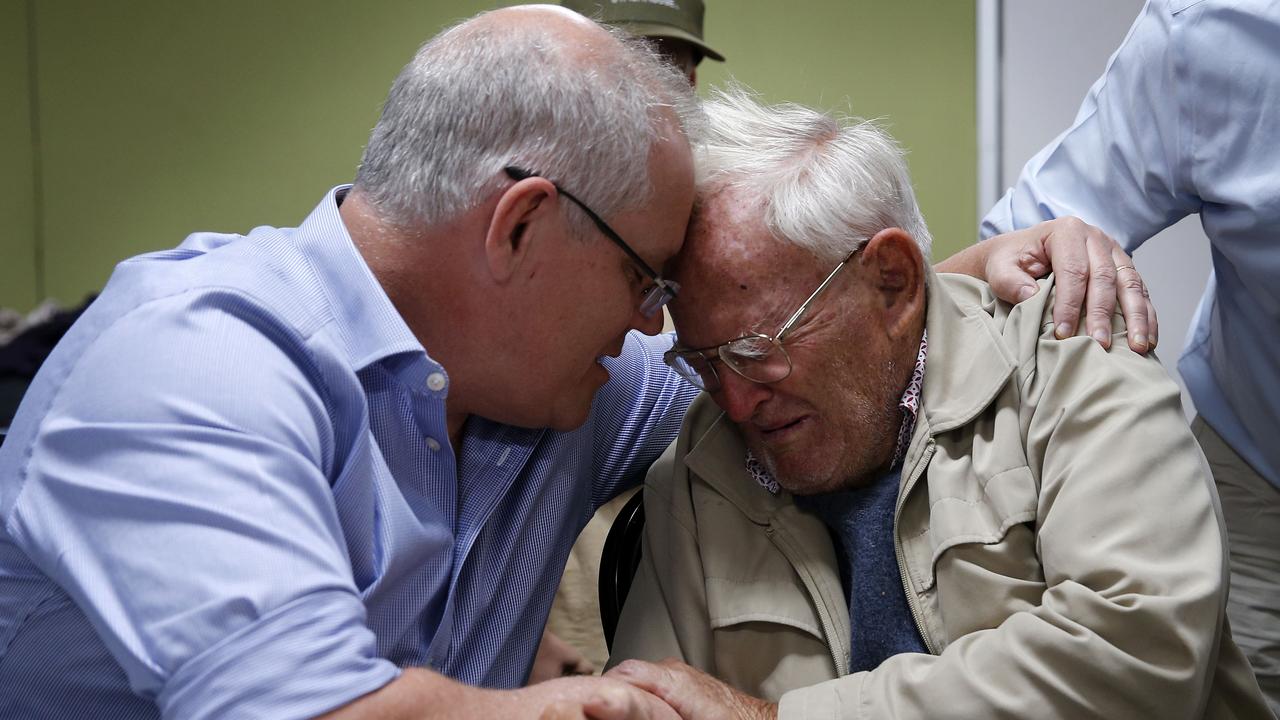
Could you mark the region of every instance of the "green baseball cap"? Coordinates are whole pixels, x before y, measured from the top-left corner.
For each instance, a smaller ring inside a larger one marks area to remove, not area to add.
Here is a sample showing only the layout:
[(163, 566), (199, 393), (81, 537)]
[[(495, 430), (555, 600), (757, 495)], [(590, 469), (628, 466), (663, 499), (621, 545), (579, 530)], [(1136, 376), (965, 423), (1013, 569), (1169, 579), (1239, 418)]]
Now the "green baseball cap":
[(684, 41), (694, 45), (705, 57), (724, 62), (724, 56), (703, 42), (703, 19), (705, 10), (703, 0), (561, 0), (561, 5), (602, 23), (617, 26), (634, 35), (653, 38), (667, 38)]

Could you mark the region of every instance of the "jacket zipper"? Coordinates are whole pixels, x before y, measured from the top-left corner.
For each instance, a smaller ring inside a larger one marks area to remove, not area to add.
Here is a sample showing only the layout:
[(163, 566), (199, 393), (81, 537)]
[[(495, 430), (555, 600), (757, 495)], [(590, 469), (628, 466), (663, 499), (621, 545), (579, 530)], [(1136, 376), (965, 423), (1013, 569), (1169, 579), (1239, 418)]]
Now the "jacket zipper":
[(925, 450), (922, 457), (913, 467), (907, 483), (900, 495), (895, 509), (894, 526), (894, 539), (895, 553), (903, 589), (915, 624), (929, 652), (934, 655), (939, 654), (937, 649), (924, 622), (918, 599), (910, 584), (899, 529), (901, 511), (906, 499), (923, 473), (936, 450), (936, 446), (931, 440)]
[[(799, 549), (795, 545), (792, 538), (784, 531), (780, 532), (771, 522), (766, 528), (766, 535), (772, 536), (777, 535), (782, 541), (779, 549), (795, 569), (805, 568), (805, 572), (801, 576), (817, 611), (825, 636), (831, 640), (837, 637), (831, 614), (808, 570), (808, 564), (799, 562), (802, 558), (798, 557)], [(828, 642), (827, 645), (836, 668), (838, 678), (849, 674), (847, 651), (844, 658), (839, 657), (835, 642)]]

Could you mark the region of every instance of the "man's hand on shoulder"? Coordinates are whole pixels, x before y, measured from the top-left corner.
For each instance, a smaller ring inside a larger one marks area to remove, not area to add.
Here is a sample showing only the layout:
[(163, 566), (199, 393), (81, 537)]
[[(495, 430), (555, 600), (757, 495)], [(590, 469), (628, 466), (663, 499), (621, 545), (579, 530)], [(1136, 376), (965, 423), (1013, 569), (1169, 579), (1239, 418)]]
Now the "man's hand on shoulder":
[(776, 720), (778, 709), (776, 704), (748, 695), (705, 673), (677, 660), (668, 659), (656, 664), (637, 660), (627, 660), (608, 672), (605, 677), (619, 679), (656, 696), (668, 704), (686, 720)]
[(1056, 335), (1060, 338), (1075, 336), (1083, 308), (1087, 333), (1106, 348), (1111, 343), (1111, 317), (1118, 302), (1125, 319), (1130, 349), (1143, 354), (1154, 348), (1158, 340), (1158, 323), (1146, 287), (1128, 254), (1103, 231), (1074, 217), (1066, 217), (1047, 221), (1028, 228), (999, 235), (964, 250), (938, 264), (939, 271), (968, 274), (986, 280), (998, 298), (1014, 304), (1027, 299), (1037, 290), (1035, 280), (1053, 272), (1055, 276), (1056, 295), (1053, 312)]

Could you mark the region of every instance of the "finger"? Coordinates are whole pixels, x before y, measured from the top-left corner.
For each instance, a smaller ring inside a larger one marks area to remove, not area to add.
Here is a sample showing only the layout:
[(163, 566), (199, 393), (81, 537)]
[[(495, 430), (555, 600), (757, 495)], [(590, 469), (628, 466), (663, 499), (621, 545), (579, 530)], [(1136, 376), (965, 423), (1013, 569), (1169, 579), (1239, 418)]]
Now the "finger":
[(984, 275), (994, 294), (1004, 301), (1016, 304), (1030, 298), (1039, 288), (1035, 281), (1048, 273), (1048, 259), (1045, 254), (1038, 229), (1034, 228), (990, 239), (986, 242), (993, 244), (984, 268)]
[(1103, 236), (1091, 234), (1085, 243), (1089, 258), (1088, 287), (1086, 293), (1086, 312), (1085, 316), (1086, 328), (1090, 336), (1106, 349), (1111, 346), (1112, 318), (1117, 303), (1116, 269), (1108, 239)]
[(1129, 258), (1120, 248), (1116, 247), (1111, 254), (1116, 265), (1116, 280), (1119, 304), (1126, 324), (1129, 347), (1135, 352), (1146, 353), (1150, 346), (1150, 331), (1148, 313), (1149, 302), (1146, 296), (1145, 284)]
[(636, 660), (628, 660), (618, 665), (608, 673), (607, 677), (623, 681), (660, 699), (683, 714), (682, 706), (690, 690), (688, 686), (691, 674), (698, 672), (681, 662), (671, 659), (657, 664)]
[(666, 673), (665, 669), (652, 663), (631, 659), (619, 664), (609, 671), (605, 676), (610, 678), (617, 679), (644, 690), (652, 692), (656, 689), (661, 679)]
[(1149, 332), (1148, 340), (1149, 344), (1149, 350), (1154, 351), (1159, 341), (1159, 325), (1156, 310), (1154, 305), (1150, 299), (1148, 289), (1144, 286), (1144, 299), (1146, 299), (1148, 320)]
[(1019, 250), (1016, 260), (1019, 267), (1034, 280), (1047, 276), (1051, 270), (1048, 256), (1042, 243), (1037, 238), (1036, 241), (1023, 245)]
[(1023, 262), (1027, 254), (1020, 251), (1014, 265), (1006, 264), (992, 265), (987, 272), (989, 284), (994, 294), (1000, 299), (1013, 304), (1019, 303), (1032, 297), (1038, 289), (1035, 279), (1040, 275), (1026, 270)]
[(590, 720), (646, 720), (649, 716), (636, 701), (635, 691), (621, 685), (611, 685), (600, 689), (582, 705), (583, 715)]
[(1044, 246), (1054, 273), (1055, 296), (1053, 312), (1055, 335), (1061, 340), (1075, 335), (1088, 288), (1090, 263), (1087, 239), (1082, 243), (1081, 239), (1091, 228), (1078, 220), (1061, 226), (1046, 238)]

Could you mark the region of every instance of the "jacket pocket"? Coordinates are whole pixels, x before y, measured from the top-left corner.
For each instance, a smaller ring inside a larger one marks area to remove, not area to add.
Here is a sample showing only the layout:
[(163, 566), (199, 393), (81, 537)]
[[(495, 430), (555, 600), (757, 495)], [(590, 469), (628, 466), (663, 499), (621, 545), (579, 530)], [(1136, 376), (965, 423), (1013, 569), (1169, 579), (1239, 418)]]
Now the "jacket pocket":
[(957, 476), (931, 469), (927, 494), (912, 499), (916, 502), (928, 499), (927, 524), (902, 540), (912, 581), (919, 593), (934, 587), (936, 567), (945, 554), (959, 547), (972, 544), (987, 546), (1000, 545), (1014, 528), (1021, 527), (1017, 540), (1018, 548), (1003, 549), (1016, 553), (1023, 552), (1035, 560), (1033, 524), (1037, 514), (1038, 486), (1028, 466), (1019, 466), (996, 473), (985, 479), (962, 473)]
[(837, 673), (831, 652), (823, 638), (816, 612), (799, 582), (721, 580), (710, 578), (706, 581), (709, 618), (714, 640), (715, 671), (720, 678), (749, 693), (776, 702), (785, 692), (835, 678)]
[(754, 622), (775, 624), (822, 639), (823, 635), (815, 610), (804, 588), (798, 581), (744, 580), (716, 578), (706, 578), (709, 621), (713, 630)]
[(924, 606), (933, 608), (931, 632), (945, 644), (962, 635), (997, 626), (1012, 614), (1040, 605), (1044, 590), (1043, 573), (1037, 552), (1035, 524), (1039, 488), (1028, 466), (1021, 466), (996, 473), (983, 481), (975, 478), (959, 478), (950, 488), (930, 477), (929, 527), (904, 542), (908, 568)]

